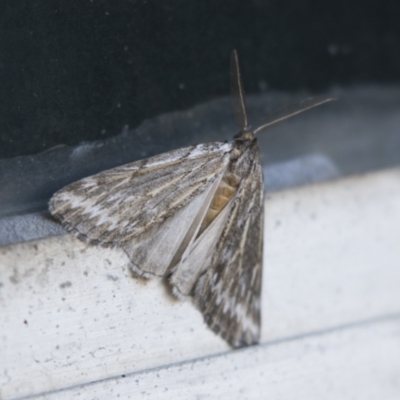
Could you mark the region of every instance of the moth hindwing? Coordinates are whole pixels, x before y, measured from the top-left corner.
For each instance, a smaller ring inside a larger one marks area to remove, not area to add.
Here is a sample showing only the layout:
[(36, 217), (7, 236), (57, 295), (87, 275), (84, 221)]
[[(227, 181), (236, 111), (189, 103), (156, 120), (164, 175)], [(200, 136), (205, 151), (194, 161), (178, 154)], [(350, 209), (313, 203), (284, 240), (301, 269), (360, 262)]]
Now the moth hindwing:
[[(53, 195), (50, 201), (50, 212), (69, 231), (85, 242), (98, 245), (122, 248), (129, 257), (131, 269), (139, 276), (168, 277), (174, 293), (179, 297), (191, 296), (210, 328), (225, 339), (234, 348), (258, 343), (260, 335), (260, 322), (263, 227), (263, 184), (259, 150), (255, 133), (261, 129), (264, 125), (253, 132), (248, 129), (246, 111), (237, 55), (234, 50), (231, 59), (231, 82), (233, 103), (236, 117), (241, 129), (232, 141), (225, 143), (211, 143), (183, 148), (102, 172), (68, 185)], [(311, 108), (308, 103), (302, 110)], [(314, 101), (312, 106), (321, 104)]]

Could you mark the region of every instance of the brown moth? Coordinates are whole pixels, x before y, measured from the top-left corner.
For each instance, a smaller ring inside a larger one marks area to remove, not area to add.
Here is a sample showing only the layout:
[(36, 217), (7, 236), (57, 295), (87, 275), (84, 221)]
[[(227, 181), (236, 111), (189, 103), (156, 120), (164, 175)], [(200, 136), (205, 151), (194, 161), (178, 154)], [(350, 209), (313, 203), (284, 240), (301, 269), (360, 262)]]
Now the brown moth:
[(191, 296), (202, 314), (207, 325), (235, 348), (258, 343), (260, 336), (261, 320), (260, 315), (261, 297), (263, 229), (263, 182), (259, 148), (256, 136), (259, 131), (270, 125), (331, 100), (327, 98), (307, 100), (295, 109), (251, 131), (248, 127), (243, 88), (240, 75), (237, 53), (233, 51), (231, 59), (231, 89), (236, 119), (240, 127), (240, 131), (231, 142), (218, 142), (186, 147), (105, 171), (70, 184), (54, 194), (50, 201), (50, 212), (69, 231), (85, 242), (92, 244), (121, 248), (129, 256), (131, 270), (140, 277), (168, 277), (175, 295), (179, 297)]

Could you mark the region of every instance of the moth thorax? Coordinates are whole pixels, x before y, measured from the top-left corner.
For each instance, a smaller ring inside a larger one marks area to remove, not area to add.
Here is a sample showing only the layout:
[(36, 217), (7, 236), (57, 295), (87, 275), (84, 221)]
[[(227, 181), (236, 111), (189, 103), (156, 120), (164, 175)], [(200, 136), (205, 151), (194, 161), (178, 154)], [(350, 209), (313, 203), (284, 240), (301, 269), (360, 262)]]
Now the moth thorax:
[(239, 183), (239, 178), (237, 175), (227, 172), (223, 177), (220, 182), (204, 218), (198, 235), (200, 235), (211, 223), (219, 214), (232, 197), (236, 191), (238, 187)]

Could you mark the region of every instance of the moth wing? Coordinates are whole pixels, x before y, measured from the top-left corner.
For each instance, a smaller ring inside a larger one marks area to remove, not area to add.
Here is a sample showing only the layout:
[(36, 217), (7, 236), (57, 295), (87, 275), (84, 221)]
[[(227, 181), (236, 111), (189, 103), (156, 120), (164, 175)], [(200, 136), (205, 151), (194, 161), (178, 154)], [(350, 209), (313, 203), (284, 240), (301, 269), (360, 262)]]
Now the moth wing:
[[(169, 237), (171, 247), (180, 250), (179, 240), (184, 240), (193, 221), (202, 211), (215, 182), (221, 177), (229, 161), (229, 153), (232, 147), (232, 143), (209, 143), (180, 149), (102, 172), (69, 185), (57, 192), (50, 201), (50, 211), (69, 231), (88, 243), (121, 247), (127, 252), (133, 264), (141, 270), (142, 266), (135, 261), (135, 250), (150, 240), (154, 252), (147, 255), (150, 259), (163, 250), (162, 241)], [(178, 238), (167, 236), (179, 232)], [(143, 254), (139, 262), (147, 261)], [(166, 246), (165, 251), (173, 254)], [(154, 272), (150, 266), (149, 274)], [(159, 276), (163, 271), (156, 271)]]
[(260, 307), (262, 264), (263, 218), (263, 188), (262, 171), (257, 148), (247, 151), (248, 160), (253, 160), (248, 171), (243, 176), (237, 192), (228, 205), (221, 235), (214, 238), (216, 242), (209, 263), (198, 278), (193, 292), (196, 305), (202, 313), (205, 321), (212, 330), (224, 338), (234, 347), (239, 347), (254, 344), (259, 341), (261, 324)]
[(142, 275), (147, 276), (154, 275), (162, 277), (166, 274), (169, 268), (174, 266), (180, 259), (188, 244), (197, 233), (201, 223), (206, 213), (221, 177), (218, 177), (215, 181), (208, 185), (204, 191), (196, 196), (187, 204), (159, 225), (157, 225), (147, 232), (126, 242), (121, 245), (131, 261), (131, 269), (137, 275)]
[(189, 296), (198, 278), (205, 270), (209, 266), (216, 247), (217, 239), (222, 233), (230, 208), (228, 204), (217, 217), (201, 235), (198, 239), (189, 244), (178, 263), (173, 270), (170, 280), (175, 296), (180, 297)]

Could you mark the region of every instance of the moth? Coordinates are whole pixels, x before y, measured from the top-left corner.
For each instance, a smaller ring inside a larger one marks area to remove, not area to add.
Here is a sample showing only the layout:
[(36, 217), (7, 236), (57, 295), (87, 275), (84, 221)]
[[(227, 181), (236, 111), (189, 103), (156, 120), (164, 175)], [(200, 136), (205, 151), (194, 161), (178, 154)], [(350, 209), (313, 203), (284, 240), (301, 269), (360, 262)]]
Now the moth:
[(129, 256), (131, 270), (138, 276), (167, 278), (175, 295), (180, 298), (190, 296), (202, 314), (207, 325), (235, 348), (259, 343), (261, 320), (260, 313), (261, 295), (263, 232), (263, 180), (257, 134), (266, 127), (330, 100), (310, 99), (299, 106), (295, 111), (287, 113), (253, 130), (248, 127), (243, 88), (237, 54), (234, 50), (231, 57), (231, 84), (234, 112), (241, 131), (230, 141), (201, 144), (172, 151), (105, 171), (70, 184), (53, 195), (49, 205), (50, 212), (70, 232), (86, 243), (121, 248)]

